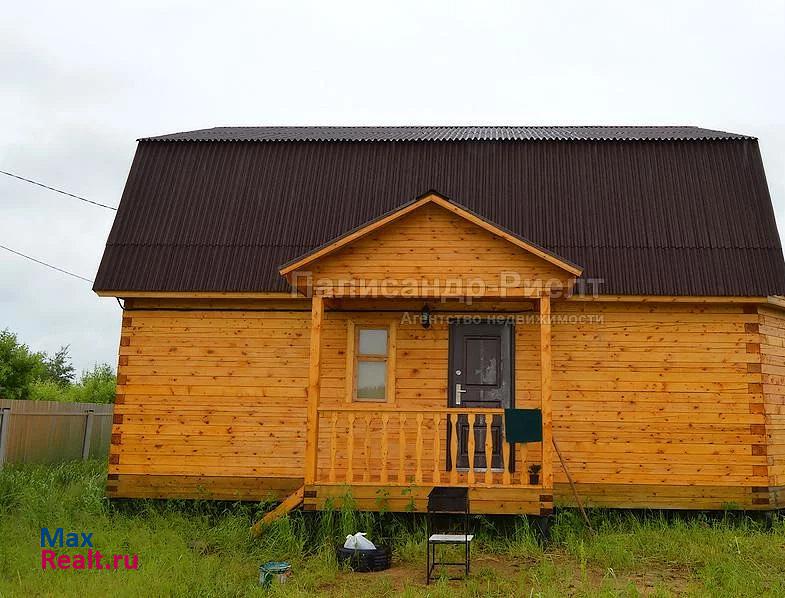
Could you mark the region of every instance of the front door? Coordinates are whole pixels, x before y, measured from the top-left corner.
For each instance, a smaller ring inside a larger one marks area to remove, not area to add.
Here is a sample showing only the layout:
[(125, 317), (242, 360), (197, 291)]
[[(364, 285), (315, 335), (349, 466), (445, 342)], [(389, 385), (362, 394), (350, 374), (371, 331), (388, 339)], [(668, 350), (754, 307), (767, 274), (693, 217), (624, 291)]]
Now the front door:
[[(514, 371), (513, 350), (514, 329), (512, 323), (468, 323), (458, 321), (450, 323), (449, 336), (449, 383), (448, 406), (456, 409), (477, 408), (513, 408), (513, 389)], [(485, 416), (479, 414), (475, 419), (474, 437), (475, 441), (474, 468), (482, 471), (487, 467), (485, 452), (486, 423)], [(457, 468), (468, 469), (468, 418), (463, 415), (458, 417), (458, 445)], [(491, 468), (502, 469), (502, 416), (494, 415), (491, 426), (492, 444), (493, 450)], [(452, 466), (448, 453), (448, 468)]]

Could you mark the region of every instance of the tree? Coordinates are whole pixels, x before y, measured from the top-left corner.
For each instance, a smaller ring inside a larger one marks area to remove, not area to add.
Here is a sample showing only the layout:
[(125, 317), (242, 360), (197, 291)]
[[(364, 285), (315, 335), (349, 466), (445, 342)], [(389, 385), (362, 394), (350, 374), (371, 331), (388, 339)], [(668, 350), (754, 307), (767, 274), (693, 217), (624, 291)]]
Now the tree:
[(32, 353), (27, 346), (18, 342), (17, 336), (7, 329), (0, 331), (0, 397), (8, 399), (28, 399), (30, 385), (36, 380), (46, 375), (46, 367), (44, 363), (44, 353)]
[(62, 387), (67, 387), (74, 381), (75, 371), (69, 353), (69, 349), (70, 345), (64, 345), (53, 356), (44, 358), (44, 363), (46, 370), (46, 376), (48, 379)]

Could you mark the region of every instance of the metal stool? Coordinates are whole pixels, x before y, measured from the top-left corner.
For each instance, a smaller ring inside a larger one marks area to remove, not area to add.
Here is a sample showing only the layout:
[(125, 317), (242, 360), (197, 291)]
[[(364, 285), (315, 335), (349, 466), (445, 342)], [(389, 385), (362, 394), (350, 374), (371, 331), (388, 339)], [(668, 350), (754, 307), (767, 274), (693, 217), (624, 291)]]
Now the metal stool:
[[(470, 573), (470, 545), (474, 535), (469, 533), (469, 517), (470, 513), (468, 488), (462, 487), (435, 487), (428, 495), (428, 512), (426, 522), (426, 534), (428, 539), (426, 568), (427, 576), (426, 582), (428, 585), (433, 578), (433, 572), (437, 566), (463, 566), (465, 571), (465, 577)], [(436, 561), (436, 545), (462, 545), (466, 548), (464, 562)], [(460, 516), (458, 525), (452, 525), (445, 530), (443, 526), (437, 525), (440, 517), (449, 515)]]

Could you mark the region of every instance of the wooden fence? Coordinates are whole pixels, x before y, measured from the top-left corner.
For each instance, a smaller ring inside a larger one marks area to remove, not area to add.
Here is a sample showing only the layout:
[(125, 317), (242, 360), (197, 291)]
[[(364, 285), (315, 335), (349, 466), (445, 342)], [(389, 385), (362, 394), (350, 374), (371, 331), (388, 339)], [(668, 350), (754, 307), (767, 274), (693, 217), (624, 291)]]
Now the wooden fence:
[(0, 467), (6, 463), (56, 463), (71, 460), (106, 457), (110, 443), (114, 405), (108, 404), (13, 400), (0, 399)]

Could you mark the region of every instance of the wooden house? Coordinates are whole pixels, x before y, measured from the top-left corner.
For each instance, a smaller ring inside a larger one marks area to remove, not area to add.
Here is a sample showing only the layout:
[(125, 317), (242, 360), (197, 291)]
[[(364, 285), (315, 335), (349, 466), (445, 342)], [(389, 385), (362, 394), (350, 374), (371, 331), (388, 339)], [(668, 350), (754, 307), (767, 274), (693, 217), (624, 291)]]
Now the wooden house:
[[(312, 510), (339, 503), (349, 493), (361, 509), (420, 510), (433, 486), (468, 485), (474, 512), (544, 514), (556, 504), (575, 504), (567, 473), (586, 504), (611, 507), (774, 509), (785, 505), (785, 300), (785, 266), (757, 141), (752, 137), (691, 127), (464, 127), (296, 128), (242, 127), (201, 130), (140, 140), (95, 284), (98, 295), (117, 297), (123, 308), (108, 494), (114, 497), (180, 497), (257, 500), (273, 496)], [(538, 442), (508, 443), (506, 418), (524, 409), (539, 410)]]

